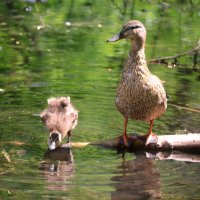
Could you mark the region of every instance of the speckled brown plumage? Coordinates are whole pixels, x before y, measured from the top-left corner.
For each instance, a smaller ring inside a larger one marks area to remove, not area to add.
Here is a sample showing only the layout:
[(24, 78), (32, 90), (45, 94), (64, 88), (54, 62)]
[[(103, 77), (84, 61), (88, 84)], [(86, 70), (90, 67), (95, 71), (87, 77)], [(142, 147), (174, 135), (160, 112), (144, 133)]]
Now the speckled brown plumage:
[(127, 137), (126, 130), (126, 126), (128, 118), (132, 119), (145, 121), (150, 122), (150, 128), (147, 135), (149, 136), (152, 132), (153, 120), (158, 117), (166, 111), (167, 105), (167, 99), (165, 90), (161, 81), (158, 77), (152, 74), (149, 70), (147, 66), (145, 55), (145, 50), (146, 30), (143, 24), (137, 20), (133, 20), (126, 23), (120, 33), (108, 40), (108, 42), (113, 42), (125, 38), (131, 40), (131, 48), (126, 62), (123, 69), (122, 77), (117, 90), (116, 105), (118, 109), (123, 115), (125, 119), (125, 123), (124, 134), (125, 138)]

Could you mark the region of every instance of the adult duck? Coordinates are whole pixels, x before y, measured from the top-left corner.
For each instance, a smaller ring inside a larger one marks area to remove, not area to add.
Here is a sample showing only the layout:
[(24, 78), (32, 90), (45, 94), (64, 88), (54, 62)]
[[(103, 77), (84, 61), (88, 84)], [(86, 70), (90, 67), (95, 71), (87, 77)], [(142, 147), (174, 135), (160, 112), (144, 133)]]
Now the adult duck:
[(124, 127), (122, 136), (125, 146), (128, 146), (128, 142), (127, 127), (128, 119), (139, 120), (145, 121), (150, 123), (149, 129), (146, 135), (146, 144), (153, 143), (157, 141), (157, 137), (152, 131), (154, 120), (164, 113), (167, 107), (167, 97), (166, 92), (160, 79), (156, 76), (151, 73), (148, 68), (145, 56), (145, 50), (146, 30), (144, 26), (141, 22), (136, 20), (132, 20), (127, 22), (119, 33), (106, 41), (110, 42), (114, 42), (123, 39), (129, 39), (131, 43), (131, 48), (126, 62), (123, 70), (122, 77), (117, 90), (116, 105), (118, 109), (124, 117)]

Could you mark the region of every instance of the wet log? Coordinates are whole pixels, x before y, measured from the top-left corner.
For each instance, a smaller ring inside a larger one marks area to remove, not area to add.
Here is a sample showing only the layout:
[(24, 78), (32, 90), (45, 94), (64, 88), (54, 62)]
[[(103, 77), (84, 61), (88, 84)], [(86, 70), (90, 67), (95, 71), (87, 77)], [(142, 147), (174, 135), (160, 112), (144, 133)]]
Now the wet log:
[(148, 139), (144, 136), (132, 135), (130, 135), (128, 139), (129, 143), (127, 148), (123, 143), (123, 142), (122, 138), (116, 138), (104, 141), (93, 142), (89, 142), (81, 143), (82, 142), (76, 143), (71, 143), (71, 147), (83, 147), (89, 145), (100, 146), (100, 147), (123, 150), (124, 149), (128, 151), (136, 151), (140, 150), (151, 151), (158, 151), (156, 152), (163, 151), (170, 151), (175, 150), (179, 151), (192, 152), (200, 153), (200, 133), (190, 133), (188, 134), (170, 135), (166, 135), (158, 136), (157, 142), (151, 143), (147, 145), (146, 144), (146, 139)]

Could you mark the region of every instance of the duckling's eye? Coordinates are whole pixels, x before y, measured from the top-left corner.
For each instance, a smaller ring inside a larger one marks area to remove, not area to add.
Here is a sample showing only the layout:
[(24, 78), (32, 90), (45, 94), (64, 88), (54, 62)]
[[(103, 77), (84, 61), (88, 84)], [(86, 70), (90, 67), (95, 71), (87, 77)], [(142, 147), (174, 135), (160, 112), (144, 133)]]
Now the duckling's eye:
[(49, 117), (47, 113), (45, 113), (40, 116), (42, 121), (45, 122), (48, 118)]

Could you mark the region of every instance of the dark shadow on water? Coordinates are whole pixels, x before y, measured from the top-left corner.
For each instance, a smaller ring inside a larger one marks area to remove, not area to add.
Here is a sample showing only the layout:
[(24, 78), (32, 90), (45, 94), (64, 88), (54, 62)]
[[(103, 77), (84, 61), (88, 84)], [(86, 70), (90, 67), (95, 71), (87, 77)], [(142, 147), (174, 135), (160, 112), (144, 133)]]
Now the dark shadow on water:
[(137, 200), (162, 199), (161, 196), (161, 191), (160, 176), (159, 172), (158, 172), (155, 164), (155, 160), (148, 158), (147, 158), (145, 153), (137, 153), (135, 159), (127, 161), (125, 161), (119, 166), (118, 167), (118, 174), (116, 175), (111, 179), (114, 183), (113, 185), (116, 189), (117, 190), (111, 193), (111, 199), (114, 200), (133, 200), (131, 199)]
[(46, 188), (51, 191), (69, 191), (72, 187), (72, 181), (74, 173), (74, 169), (73, 156), (71, 151), (70, 148), (68, 148), (60, 147), (52, 151), (48, 150), (47, 151), (44, 156), (45, 160), (41, 165), (40, 168), (44, 177)]

